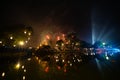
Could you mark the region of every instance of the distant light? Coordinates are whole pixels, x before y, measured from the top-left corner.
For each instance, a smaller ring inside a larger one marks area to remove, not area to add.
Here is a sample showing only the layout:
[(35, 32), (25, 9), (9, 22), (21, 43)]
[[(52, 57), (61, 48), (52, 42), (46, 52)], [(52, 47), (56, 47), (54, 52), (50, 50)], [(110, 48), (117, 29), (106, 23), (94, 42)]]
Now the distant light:
[(17, 63), (15, 66), (16, 69), (19, 69), (20, 67), (20, 63)]
[(77, 57), (77, 55), (74, 56)]
[(24, 72), (26, 72), (26, 69), (24, 69)]
[(13, 47), (16, 47), (16, 45), (13, 45)]
[(76, 61), (75, 59), (74, 62)]
[(75, 46), (79, 45), (78, 41), (75, 45), (77, 45)]
[(55, 45), (58, 46), (58, 44)]
[(64, 59), (61, 61), (64, 62)]
[(67, 62), (70, 63), (70, 61)]
[(62, 34), (63, 37), (65, 37), (65, 34)]
[(11, 35), (10, 39), (12, 40), (13, 38)]
[(92, 54), (91, 52), (91, 55), (95, 55), (94, 51)]
[(28, 41), (24, 41), (27, 43), (28, 43)]
[(62, 45), (63, 46), (64, 46), (63, 42)]
[(23, 64), (22, 69), (24, 69), (24, 65)]
[(77, 58), (78, 62), (83, 61), (78, 59)]
[(37, 60), (40, 58), (36, 57), (36, 61)]
[(28, 32), (24, 31), (24, 35), (25, 34)]
[(56, 62), (60, 61), (58, 60), (60, 59), (56, 59)]
[(0, 44), (2, 44), (2, 41), (0, 41)]
[(30, 36), (31, 34), (29, 31), (28, 35)]
[(32, 49), (32, 47), (29, 47), (29, 49)]
[(110, 57), (106, 56), (106, 59), (109, 60), (109, 58)]
[(2, 75), (3, 78), (5, 76), (5, 72), (3, 72)]
[(74, 61), (74, 56), (73, 59)]
[(46, 35), (46, 38), (49, 39), (50, 39), (49, 35)]
[(72, 66), (72, 63), (70, 63), (70, 66)]
[(29, 61), (32, 59), (30, 58), (26, 59)]
[(30, 37), (28, 37), (28, 40), (30, 40)]
[(60, 70), (62, 68), (59, 66), (57, 66), (58, 70)]
[(60, 40), (60, 38), (61, 37), (57, 36), (57, 40)]
[(58, 58), (59, 57), (55, 55), (54, 58)]
[(65, 67), (64, 72), (67, 72), (66, 68)]
[(19, 45), (23, 46), (24, 45), (24, 41), (19, 41)]
[(40, 63), (41, 61), (39, 58), (38, 62)]
[(46, 67), (45, 70), (45, 72), (48, 72), (49, 71), (49, 67)]
[(39, 46), (41, 47), (42, 46), (41, 42)]
[(25, 76), (23, 76), (23, 80), (25, 80)]
[(101, 44), (106, 45), (106, 43), (104, 42)]

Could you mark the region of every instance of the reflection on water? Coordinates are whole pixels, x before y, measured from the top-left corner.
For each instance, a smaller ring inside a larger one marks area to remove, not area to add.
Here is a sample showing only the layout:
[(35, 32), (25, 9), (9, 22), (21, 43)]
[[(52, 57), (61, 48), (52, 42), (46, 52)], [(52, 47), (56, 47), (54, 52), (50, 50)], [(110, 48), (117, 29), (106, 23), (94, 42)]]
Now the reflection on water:
[(32, 56), (27, 55), (29, 54), (25, 52), (19, 52), (15, 53), (17, 52), (12, 53), (6, 52), (8, 53), (0, 53), (0, 71), (1, 77), (0, 75), (0, 80), (14, 80), (18, 79), (19, 80), (23, 80), (27, 79), (29, 80), (33, 80), (35, 79), (31, 79), (27, 78), (31, 75), (34, 77), (39, 77), (36, 75), (41, 74), (41, 77), (42, 75), (44, 79), (47, 72), (48, 74), (49, 72), (49, 76), (51, 73), (51, 75), (55, 74), (62, 75), (62, 74), (67, 72), (71, 70), (70, 69), (74, 68), (78, 69), (77, 68), (76, 66), (80, 65), (82, 62), (83, 61), (81, 57), (77, 54), (73, 54), (65, 55), (63, 52), (62, 55), (57, 53), (53, 55), (48, 55), (43, 57), (31, 55)]

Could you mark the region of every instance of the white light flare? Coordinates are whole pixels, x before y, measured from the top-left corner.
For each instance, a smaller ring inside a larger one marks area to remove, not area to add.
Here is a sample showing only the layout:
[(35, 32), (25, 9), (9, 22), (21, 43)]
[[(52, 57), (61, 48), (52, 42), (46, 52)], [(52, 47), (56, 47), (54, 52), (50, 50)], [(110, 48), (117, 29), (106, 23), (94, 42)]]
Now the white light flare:
[(0, 41), (0, 44), (2, 44), (2, 41)]
[(11, 35), (10, 39), (12, 40), (13, 38)]
[(25, 80), (25, 76), (23, 76), (23, 80)]
[(22, 69), (24, 69), (24, 65), (23, 64)]
[(29, 61), (32, 59), (30, 58), (26, 59)]
[(1, 76), (4, 77), (5, 76), (5, 72), (3, 72)]
[(24, 69), (24, 74), (26, 71), (26, 69)]

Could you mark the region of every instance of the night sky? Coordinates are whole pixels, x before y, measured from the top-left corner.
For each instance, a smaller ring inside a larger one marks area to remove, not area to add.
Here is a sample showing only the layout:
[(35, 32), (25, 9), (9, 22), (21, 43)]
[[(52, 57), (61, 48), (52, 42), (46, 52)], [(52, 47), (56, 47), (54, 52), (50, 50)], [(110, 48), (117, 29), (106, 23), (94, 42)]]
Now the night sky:
[(34, 31), (34, 42), (35, 40), (39, 41), (40, 35), (43, 32), (49, 31), (50, 32), (62, 32), (73, 31), (77, 32), (79, 38), (88, 42), (92, 42), (92, 28), (94, 28), (95, 41), (96, 40), (100, 40), (112, 42), (119, 42), (120, 38), (119, 36), (120, 24), (120, 14), (119, 9), (120, 11), (120, 6), (118, 2), (90, 2), (84, 0), (84, 2), (80, 1), (79, 2), (63, 0), (41, 0), (38, 2), (37, 0), (36, 2), (31, 0), (25, 1), (17, 0), (19, 1), (10, 2), (12, 1), (6, 2), (1, 2), (1, 19), (2, 21), (1, 26), (8, 25), (21, 24), (25, 24), (30, 25), (33, 27)]

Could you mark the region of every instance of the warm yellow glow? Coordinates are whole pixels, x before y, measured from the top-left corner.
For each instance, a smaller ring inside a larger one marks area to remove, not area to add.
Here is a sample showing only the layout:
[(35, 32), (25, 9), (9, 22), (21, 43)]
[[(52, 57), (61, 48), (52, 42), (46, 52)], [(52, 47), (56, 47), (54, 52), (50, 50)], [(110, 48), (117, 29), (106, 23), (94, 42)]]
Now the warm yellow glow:
[(39, 46), (36, 48), (39, 49)]
[(62, 45), (63, 46), (64, 46), (63, 42)]
[(44, 45), (48, 45), (47, 41), (46, 43), (45, 41)]
[(42, 61), (39, 59), (38, 62), (39, 63)]
[(24, 45), (24, 41), (19, 41), (19, 45), (23, 46)]
[(18, 63), (15, 65), (15, 69), (19, 69), (20, 67), (20, 63)]
[(48, 43), (45, 39), (42, 43), (42, 45), (48, 45)]
[(36, 57), (36, 61), (37, 60), (40, 58)]
[(31, 34), (29, 31), (28, 35), (30, 36)]
[(42, 46), (41, 42), (39, 46), (41, 47)]
[(44, 68), (47, 67), (48, 63), (47, 61), (41, 61), (41, 65), (43, 69)]

